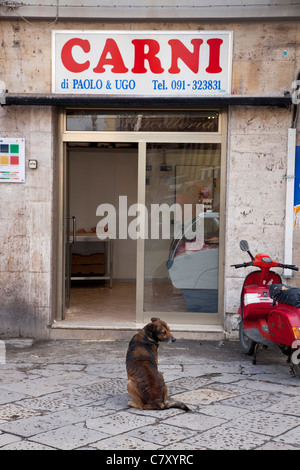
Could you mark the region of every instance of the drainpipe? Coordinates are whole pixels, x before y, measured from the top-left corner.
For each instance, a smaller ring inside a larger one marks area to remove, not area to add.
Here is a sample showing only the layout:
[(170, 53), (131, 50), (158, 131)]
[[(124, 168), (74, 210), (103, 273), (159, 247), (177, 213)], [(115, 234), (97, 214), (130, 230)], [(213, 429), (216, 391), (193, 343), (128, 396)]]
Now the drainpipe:
[(6, 96), (7, 92), (5, 83), (1, 80), (0, 81), (0, 105), (5, 105), (6, 103)]
[[(288, 130), (287, 168), (285, 177), (286, 181), (286, 205), (285, 228), (284, 264), (293, 264), (293, 240), (294, 218), (294, 191), (295, 169), (296, 139), (297, 131), (296, 129), (298, 113), (298, 94), (300, 86), (300, 73), (299, 71), (295, 85), (295, 89), (293, 103), (293, 114), (291, 126)], [(293, 272), (289, 269), (284, 269), (283, 274), (284, 278), (288, 279), (293, 277)]]

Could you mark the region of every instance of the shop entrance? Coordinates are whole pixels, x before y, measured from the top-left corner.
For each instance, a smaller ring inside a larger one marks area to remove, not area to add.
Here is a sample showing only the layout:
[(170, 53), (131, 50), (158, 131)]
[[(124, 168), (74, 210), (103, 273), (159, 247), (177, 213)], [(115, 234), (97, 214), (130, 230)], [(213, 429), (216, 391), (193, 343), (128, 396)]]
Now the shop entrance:
[[(119, 216), (123, 209), (118, 201), (126, 200), (127, 205), (136, 204), (137, 197), (138, 143), (99, 142), (85, 143), (67, 143), (67, 203), (69, 234), (68, 246), (66, 256), (66, 300), (65, 319), (71, 321), (111, 323), (116, 322), (134, 322), (136, 306), (136, 266), (137, 258), (136, 241), (128, 237), (120, 238), (113, 231), (119, 232)], [(110, 216), (115, 218), (115, 227), (105, 222), (106, 209), (110, 210)]]
[(96, 111), (67, 110), (61, 117), (62, 137), (60, 173), (60, 207), (59, 230), (63, 237), (58, 239), (58, 256), (63, 262), (57, 276), (58, 293), (57, 320), (74, 321), (101, 327), (108, 324), (127, 325), (149, 321), (152, 316), (159, 316), (166, 321), (180, 324), (219, 325), (223, 323), (223, 280), (226, 134), (226, 114), (219, 111), (183, 112), (164, 113), (156, 112), (125, 113), (121, 112), (106, 114)]

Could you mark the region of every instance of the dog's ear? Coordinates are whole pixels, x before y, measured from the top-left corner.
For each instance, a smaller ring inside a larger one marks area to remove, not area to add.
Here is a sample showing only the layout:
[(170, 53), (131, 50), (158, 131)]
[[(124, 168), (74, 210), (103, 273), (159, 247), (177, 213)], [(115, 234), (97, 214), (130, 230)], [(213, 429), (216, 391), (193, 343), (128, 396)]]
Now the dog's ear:
[(155, 318), (152, 318), (151, 321), (151, 323), (148, 323), (144, 328), (146, 332), (146, 334), (156, 342), (157, 342), (157, 324), (154, 324), (155, 321), (159, 319)]
[(156, 317), (152, 317), (154, 318), (151, 318), (151, 322), (159, 321), (160, 319)]

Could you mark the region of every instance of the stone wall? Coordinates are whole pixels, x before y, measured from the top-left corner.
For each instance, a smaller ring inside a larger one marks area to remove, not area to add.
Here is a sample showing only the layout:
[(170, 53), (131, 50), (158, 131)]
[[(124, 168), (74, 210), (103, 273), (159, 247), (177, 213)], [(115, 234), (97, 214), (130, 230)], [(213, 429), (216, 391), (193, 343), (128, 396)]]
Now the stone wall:
[(52, 201), (53, 157), (52, 108), (30, 107), (11, 107), (0, 110), (0, 121), (1, 137), (21, 137), (26, 139), (25, 153), (26, 157), (26, 166), (29, 158), (36, 159), (38, 163), (38, 170), (26, 170), (26, 183), (1, 183), (0, 188), (1, 213), (0, 236), (0, 336), (18, 336), (43, 337), (47, 336), (47, 326), (50, 322), (51, 312), (51, 276), (52, 216), (53, 206)]
[[(26, 164), (29, 158), (38, 160), (38, 170), (26, 170), (26, 182), (22, 184), (0, 184), (1, 213), (0, 236), (0, 336), (29, 336), (41, 338), (47, 337), (47, 328), (55, 314), (53, 306), (52, 260), (54, 256), (52, 236), (54, 228), (52, 222), (56, 209), (54, 201), (55, 185), (53, 176), (56, 166), (57, 156), (54, 149), (56, 143), (54, 110), (47, 107), (4, 107), (0, 109), (0, 137), (21, 137), (26, 139)], [(226, 206), (225, 281), (225, 299), (226, 327), (230, 334), (236, 325), (232, 315), (237, 311), (244, 270), (236, 271), (229, 265), (247, 258), (239, 249), (238, 243), (241, 238), (249, 239), (253, 252), (263, 251), (275, 258), (283, 259), (285, 204), (285, 182), (287, 147), (287, 130), (291, 122), (291, 110), (275, 108), (235, 107), (229, 109), (227, 163)], [(149, 30), (153, 29), (176, 30), (233, 30), (233, 73), (232, 90), (233, 94), (280, 95), (291, 88), (300, 64), (300, 26), (295, 23), (268, 23), (249, 22), (244, 25), (219, 23), (203, 24), (199, 21), (184, 23), (136, 23), (126, 24), (114, 23), (110, 24), (74, 22), (50, 24), (43, 22), (27, 23), (21, 20), (1, 22), (0, 76), (10, 93), (49, 93), (51, 89), (51, 29)], [(300, 232), (295, 230), (295, 262), (300, 263)], [(299, 285), (299, 275), (295, 280)]]
[[(291, 127), (292, 109), (243, 107), (232, 107), (229, 112), (228, 135), (226, 237), (225, 286), (225, 329), (229, 337), (236, 334), (239, 319), (236, 313), (239, 307), (240, 293), (246, 270), (236, 270), (229, 265), (249, 260), (247, 255), (239, 250), (239, 240), (248, 239), (252, 253), (265, 252), (273, 258), (284, 262), (285, 199), (286, 189), (287, 143), (288, 128)], [(292, 82), (296, 79), (300, 64), (299, 44), (300, 40), (300, 27), (287, 24), (251, 24), (234, 32), (233, 71), (232, 93), (241, 94), (266, 95), (278, 95), (292, 89)], [(299, 230), (294, 230), (293, 263), (300, 265), (300, 239)], [(296, 274), (292, 279), (283, 282), (300, 288), (300, 275)]]
[(227, 331), (232, 332), (237, 326), (237, 318), (227, 314), (236, 313), (239, 307), (240, 293), (245, 275), (250, 272), (250, 268), (237, 270), (229, 265), (250, 260), (248, 254), (241, 251), (239, 247), (239, 240), (244, 239), (248, 240), (252, 254), (264, 252), (276, 260), (284, 261), (285, 200), (286, 182), (283, 177), (286, 173), (287, 133), (291, 123), (291, 114), (289, 109), (247, 107), (230, 109), (229, 124), (227, 196), (227, 210), (225, 289), (225, 311), (228, 316), (226, 324)]
[(161, 23), (150, 22), (144, 23), (108, 23), (60, 22), (53, 24), (45, 22), (35, 22), (30, 24), (20, 20), (14, 21), (2, 21), (0, 32), (1, 49), (0, 51), (1, 79), (5, 81), (10, 93), (47, 93), (51, 91), (51, 33), (53, 29), (88, 30), (174, 30), (233, 30), (233, 71), (232, 94), (243, 94), (282, 95), (285, 90), (290, 90), (292, 81), (296, 78), (297, 65), (300, 68), (300, 24), (289, 22), (276, 23), (271, 22), (261, 23), (249, 21), (245, 24), (229, 23), (208, 23), (203, 24), (199, 21), (186, 23), (182, 22), (172, 23), (165, 22)]

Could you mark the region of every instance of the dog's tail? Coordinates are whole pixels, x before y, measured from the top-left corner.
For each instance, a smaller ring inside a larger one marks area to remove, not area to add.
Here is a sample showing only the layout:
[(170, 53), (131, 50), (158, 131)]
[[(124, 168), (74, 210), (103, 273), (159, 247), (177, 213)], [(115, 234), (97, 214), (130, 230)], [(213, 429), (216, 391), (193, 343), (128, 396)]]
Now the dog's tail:
[(190, 410), (184, 403), (180, 402), (166, 402), (164, 408), (164, 409), (177, 408), (181, 409), (185, 411), (190, 411)]

